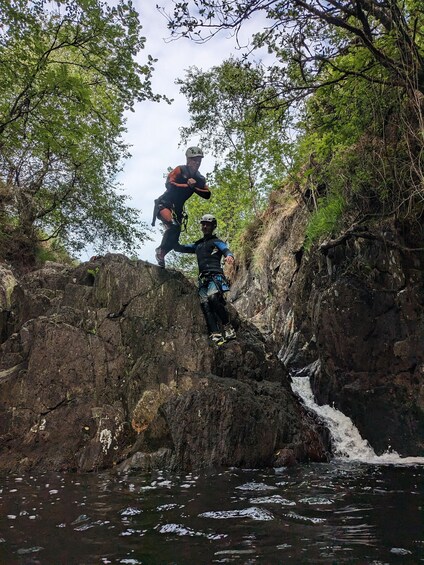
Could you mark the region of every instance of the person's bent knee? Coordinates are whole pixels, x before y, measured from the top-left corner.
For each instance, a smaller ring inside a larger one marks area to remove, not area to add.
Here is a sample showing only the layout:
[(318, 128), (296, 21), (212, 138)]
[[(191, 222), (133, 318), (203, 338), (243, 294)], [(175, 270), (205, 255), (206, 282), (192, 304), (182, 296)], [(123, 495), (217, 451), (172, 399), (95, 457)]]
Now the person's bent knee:
[(172, 225), (173, 219), (173, 215), (172, 211), (168, 208), (162, 208), (159, 213), (159, 217), (161, 221), (165, 223), (165, 225)]

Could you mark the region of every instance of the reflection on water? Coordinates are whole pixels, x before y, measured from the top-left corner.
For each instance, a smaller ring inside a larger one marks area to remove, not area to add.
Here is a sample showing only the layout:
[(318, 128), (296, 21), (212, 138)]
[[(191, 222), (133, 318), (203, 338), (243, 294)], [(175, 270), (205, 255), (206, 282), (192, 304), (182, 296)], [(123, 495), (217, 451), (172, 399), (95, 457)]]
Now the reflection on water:
[(159, 473), (147, 476), (81, 475), (52, 474), (2, 477), (0, 485), (0, 565), (186, 564), (228, 563), (247, 564), (368, 564), (379, 565), (395, 563), (414, 564), (424, 563), (424, 467), (371, 466), (359, 463), (333, 462), (272, 470), (232, 470), (206, 474), (170, 475)]

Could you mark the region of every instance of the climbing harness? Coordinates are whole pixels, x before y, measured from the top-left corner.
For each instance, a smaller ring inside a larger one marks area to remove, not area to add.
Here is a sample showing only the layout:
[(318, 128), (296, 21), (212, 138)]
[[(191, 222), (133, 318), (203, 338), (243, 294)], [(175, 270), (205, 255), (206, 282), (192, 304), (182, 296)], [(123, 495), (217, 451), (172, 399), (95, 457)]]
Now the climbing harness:
[(210, 282), (212, 280), (220, 293), (226, 292), (230, 290), (230, 285), (228, 280), (224, 274), (218, 273), (203, 273), (198, 277), (199, 287), (203, 286), (207, 286)]

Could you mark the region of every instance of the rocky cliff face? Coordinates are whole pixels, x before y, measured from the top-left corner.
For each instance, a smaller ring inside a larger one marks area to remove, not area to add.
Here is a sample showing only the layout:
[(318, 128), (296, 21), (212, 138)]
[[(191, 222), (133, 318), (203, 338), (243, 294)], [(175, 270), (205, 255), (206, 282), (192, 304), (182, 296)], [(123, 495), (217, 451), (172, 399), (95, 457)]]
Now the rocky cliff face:
[(232, 300), (236, 308), (278, 343), (282, 360), (288, 369), (296, 370), (315, 362), (313, 366), (321, 368), (312, 375), (313, 388), (319, 403), (332, 403), (352, 419), (362, 434), (379, 454), (390, 448), (402, 455), (424, 455), (424, 297), (422, 251), (413, 249), (422, 247), (420, 235), (414, 235), (411, 229), (403, 232), (391, 221), (353, 229), (337, 240), (325, 244), (307, 254), (302, 251), (305, 224), (308, 212), (304, 206), (292, 203), (270, 209), (266, 218), (262, 236), (256, 241), (256, 256), (240, 268), (232, 293)]
[(298, 461), (326, 459), (326, 451), (320, 429), (304, 411), (291, 391), (285, 369), (254, 326), (244, 322), (232, 311), (238, 339), (218, 349), (208, 341), (194, 285), (179, 273), (165, 270), (141, 261), (132, 261), (120, 255), (109, 255), (73, 268), (50, 264), (17, 280), (5, 265), (0, 271), (0, 470), (44, 469), (89, 471), (116, 466), (123, 470), (158, 467), (173, 469), (191, 469), (208, 466), (276, 466)]

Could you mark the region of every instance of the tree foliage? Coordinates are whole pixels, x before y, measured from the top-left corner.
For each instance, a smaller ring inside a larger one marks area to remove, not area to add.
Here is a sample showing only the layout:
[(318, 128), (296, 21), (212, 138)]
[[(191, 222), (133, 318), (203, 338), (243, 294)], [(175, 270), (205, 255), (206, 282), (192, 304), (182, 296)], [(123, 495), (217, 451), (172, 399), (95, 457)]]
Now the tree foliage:
[(312, 0), (307, 2), (303, 0), (236, 0), (232, 2), (217, 0), (188, 0), (174, 3), (174, 12), (167, 14), (169, 27), (174, 37), (186, 36), (198, 41), (204, 41), (222, 30), (230, 30), (237, 36), (248, 20), (257, 22), (257, 31), (252, 38), (251, 51), (266, 48), (273, 58), (261, 75), (261, 87), (269, 94), (261, 99), (250, 94), (249, 100), (259, 113), (264, 109), (272, 112), (274, 117), (291, 107), (294, 126), (299, 133), (292, 149), (293, 163), (285, 180), (301, 194), (312, 193), (311, 210), (315, 213), (322, 209), (308, 235), (310, 241), (322, 231), (341, 229), (340, 215), (345, 214), (345, 221), (358, 221), (358, 217), (393, 214), (400, 218), (418, 218), (424, 213), (424, 107), (424, 12), (421, 0), (349, 0), (345, 2)]
[[(216, 158), (215, 170), (207, 177), (213, 194), (210, 201), (204, 202), (192, 197), (187, 205), (190, 217), (196, 221), (206, 212), (214, 214), (218, 220), (220, 236), (230, 243), (234, 250), (238, 249), (240, 233), (266, 205), (268, 194), (280, 184), (282, 176), (286, 173), (288, 149), (285, 113), (274, 106), (267, 108), (261, 103), (275, 97), (275, 93), (264, 85), (264, 74), (261, 66), (230, 59), (206, 72), (192, 66), (184, 78), (177, 81), (187, 99), (191, 121), (190, 126), (181, 129), (183, 140), (189, 139), (194, 135), (199, 136), (202, 147)], [(200, 233), (196, 222), (183, 237), (198, 239)]]
[(124, 112), (132, 109), (135, 101), (161, 99), (152, 92), (150, 80), (154, 61), (147, 55), (145, 64), (139, 64), (134, 57), (146, 46), (138, 16), (131, 3), (119, 0), (113, 8), (98, 0), (60, 0), (52, 3), (41, 0), (0, 0), (0, 63), (2, 75), (2, 88), (0, 94), (0, 212), (2, 223), (0, 241), (3, 251), (14, 241), (33, 242), (38, 239), (58, 238), (75, 251), (90, 243), (100, 248), (109, 244), (129, 250), (146, 237), (145, 227), (140, 224), (137, 210), (127, 206), (125, 195), (119, 193), (116, 177), (129, 150), (122, 141), (125, 124)]
[(421, 129), (416, 122), (417, 117), (416, 108), (412, 108), (399, 89), (376, 83), (370, 84), (352, 77), (341, 86), (338, 82), (318, 91), (307, 101), (299, 124), (302, 133), (297, 141), (295, 165), (292, 172), (303, 179), (303, 186), (313, 191), (318, 187), (325, 187), (325, 192), (336, 197), (343, 196), (355, 216), (355, 222), (361, 215), (394, 215), (400, 218), (421, 216), (423, 212), (423, 169)]
[[(265, 46), (283, 63), (279, 69), (275, 68), (274, 82), (295, 97), (294, 84), (310, 93), (325, 82), (326, 70), (338, 70), (340, 80), (352, 75), (361, 77), (372, 82), (377, 80), (393, 86), (400, 86), (412, 94), (417, 90), (424, 94), (424, 36), (423, 32), (424, 16), (421, 0), (349, 0), (343, 3), (336, 0), (319, 1), (289, 0), (238, 0), (231, 2), (220, 0), (190, 0), (186, 2), (175, 2), (173, 14), (167, 14), (169, 27), (174, 35), (184, 35), (202, 41), (223, 29), (228, 29), (237, 34), (247, 19), (263, 17), (265, 24), (264, 30), (254, 35), (254, 48)], [(376, 66), (383, 71), (378, 80), (373, 72)], [(353, 53), (353, 58), (339, 59)], [(356, 53), (367, 53), (358, 59)]]

